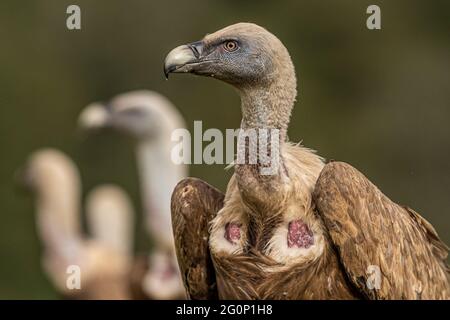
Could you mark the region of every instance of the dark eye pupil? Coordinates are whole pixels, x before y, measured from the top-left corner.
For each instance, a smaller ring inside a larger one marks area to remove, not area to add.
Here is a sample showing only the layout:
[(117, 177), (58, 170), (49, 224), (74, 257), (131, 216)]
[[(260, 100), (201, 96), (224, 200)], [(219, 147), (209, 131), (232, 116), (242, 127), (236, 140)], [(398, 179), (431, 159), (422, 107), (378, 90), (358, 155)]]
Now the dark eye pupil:
[(225, 46), (227, 50), (231, 51), (235, 50), (237, 46), (235, 42), (231, 41), (230, 41), (226, 43)]

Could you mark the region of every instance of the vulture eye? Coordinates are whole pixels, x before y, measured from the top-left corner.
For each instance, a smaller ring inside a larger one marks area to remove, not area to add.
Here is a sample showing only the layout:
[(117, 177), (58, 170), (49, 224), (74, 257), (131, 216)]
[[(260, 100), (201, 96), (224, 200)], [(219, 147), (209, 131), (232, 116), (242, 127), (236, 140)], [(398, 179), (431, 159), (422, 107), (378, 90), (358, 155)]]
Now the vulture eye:
[(238, 48), (238, 43), (236, 41), (232, 40), (224, 42), (223, 46), (226, 51), (231, 52), (236, 51)]

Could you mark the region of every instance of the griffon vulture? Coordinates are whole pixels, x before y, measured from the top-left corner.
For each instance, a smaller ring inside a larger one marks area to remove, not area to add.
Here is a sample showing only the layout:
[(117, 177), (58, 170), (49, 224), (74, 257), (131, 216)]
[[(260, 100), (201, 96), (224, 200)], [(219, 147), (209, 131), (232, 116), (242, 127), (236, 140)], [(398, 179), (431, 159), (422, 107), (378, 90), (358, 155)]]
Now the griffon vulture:
[(52, 149), (42, 149), (32, 154), (21, 172), (22, 183), (33, 192), (35, 198), (37, 231), (43, 245), (43, 253), (42, 262), (44, 270), (57, 290), (67, 299), (130, 299), (129, 275), (132, 259), (132, 243), (133, 211), (127, 195), (118, 187), (110, 185), (99, 186), (88, 195), (87, 206), (87, 222), (93, 236), (87, 237), (82, 233), (80, 209), (80, 177), (75, 164), (62, 152)]
[(86, 107), (79, 116), (79, 126), (88, 130), (100, 129), (109, 127), (129, 135), (136, 141), (136, 152), (147, 230), (154, 241), (154, 250), (148, 257), (148, 261), (142, 261), (145, 257), (141, 256), (138, 259), (133, 277), (137, 287), (141, 285), (143, 295), (153, 299), (176, 299), (185, 297), (184, 290), (176, 258), (171, 221), (170, 206), (171, 193), (178, 182), (187, 176), (187, 166), (174, 164), (171, 160), (171, 151), (174, 145), (170, 138), (173, 130), (185, 127), (184, 121), (181, 115), (171, 103), (163, 96), (155, 92), (142, 90), (130, 92), (118, 95), (107, 104), (93, 103)]
[[(448, 268), (446, 264), (448, 249), (428, 222), (414, 211), (391, 201), (361, 173), (348, 164), (341, 162), (325, 163), (314, 151), (288, 142), (286, 133), (297, 92), (294, 67), (288, 51), (278, 38), (260, 26), (248, 23), (238, 23), (206, 36), (200, 41), (174, 48), (166, 57), (164, 66), (166, 77), (170, 73), (189, 73), (216, 78), (234, 86), (240, 95), (242, 116), (241, 129), (278, 128), (280, 149), (278, 169), (275, 175), (261, 175), (262, 163), (237, 163), (225, 195), (201, 180), (185, 179), (178, 184), (172, 195), (172, 217), (178, 260), (188, 296), (193, 299), (341, 299), (448, 299), (450, 293)], [(373, 271), (381, 280), (370, 282)], [(239, 144), (249, 154), (249, 143)], [(269, 144), (269, 153), (277, 151)]]

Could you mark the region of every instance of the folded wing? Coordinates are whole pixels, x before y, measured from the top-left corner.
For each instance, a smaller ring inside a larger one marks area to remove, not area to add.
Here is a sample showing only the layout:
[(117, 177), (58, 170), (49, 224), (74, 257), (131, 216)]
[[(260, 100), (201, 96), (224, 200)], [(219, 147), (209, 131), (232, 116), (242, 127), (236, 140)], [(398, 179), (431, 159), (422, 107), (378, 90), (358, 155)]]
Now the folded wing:
[(393, 202), (386, 196), (362, 174), (350, 165), (340, 162), (332, 162), (325, 166), (317, 182), (313, 196), (318, 212), (323, 219), (349, 279), (358, 290), (370, 299), (446, 299), (450, 298), (449, 271), (446, 261), (449, 249), (439, 238), (432, 225), (414, 211)]

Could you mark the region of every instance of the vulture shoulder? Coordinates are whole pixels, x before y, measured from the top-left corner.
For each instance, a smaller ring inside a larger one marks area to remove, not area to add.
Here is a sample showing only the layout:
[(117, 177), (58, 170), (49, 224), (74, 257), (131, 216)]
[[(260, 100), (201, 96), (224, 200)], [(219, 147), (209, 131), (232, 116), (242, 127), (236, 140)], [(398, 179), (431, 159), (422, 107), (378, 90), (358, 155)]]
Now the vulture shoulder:
[[(448, 299), (450, 294), (449, 271), (446, 261), (449, 248), (442, 242), (431, 224), (414, 211), (393, 202), (386, 196), (360, 172), (348, 164), (340, 162), (333, 162), (326, 165), (319, 176), (313, 195), (315, 205), (327, 228), (349, 280), (362, 294), (371, 299)], [(377, 276), (380, 281), (377, 286)]]
[(215, 273), (209, 251), (209, 229), (210, 221), (214, 218), (216, 214), (223, 206), (224, 194), (215, 188), (203, 181), (195, 178), (186, 178), (177, 184), (173, 192), (171, 201), (172, 223), (178, 262), (187, 294), (190, 299), (218, 299)]

